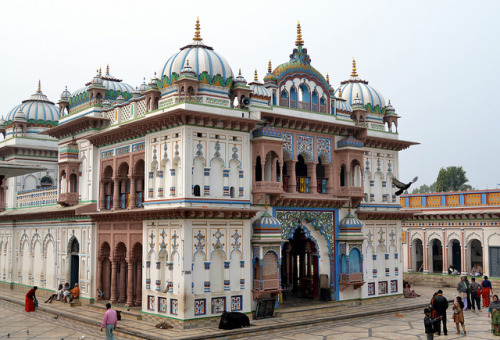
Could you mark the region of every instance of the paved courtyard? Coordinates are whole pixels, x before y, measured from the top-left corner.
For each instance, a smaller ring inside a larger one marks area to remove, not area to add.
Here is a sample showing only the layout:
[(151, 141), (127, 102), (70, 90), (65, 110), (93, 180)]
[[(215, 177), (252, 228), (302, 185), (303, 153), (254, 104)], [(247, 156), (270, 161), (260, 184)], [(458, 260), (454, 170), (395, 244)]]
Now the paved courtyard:
[[(385, 309), (385, 313), (361, 317), (357, 316), (361, 313), (387, 308), (386, 303), (372, 304), (345, 308), (345, 314), (353, 317), (337, 321), (327, 320), (311, 325), (300, 325), (300, 322), (312, 317), (302, 316), (286, 320), (278, 318), (251, 321), (255, 326), (243, 330), (251, 334), (236, 334), (231, 331), (219, 331), (216, 327), (188, 330), (157, 330), (151, 322), (145, 321), (122, 320), (119, 324), (119, 328), (132, 330), (145, 335), (135, 338), (130, 334), (118, 334), (117, 339), (142, 339), (146, 338), (159, 339), (206, 339), (207, 337), (225, 339), (259, 339), (263, 340), (282, 339), (305, 339), (309, 340), (344, 339), (426, 339), (423, 330), (423, 308), (408, 309), (413, 304), (421, 304), (428, 299), (435, 289), (430, 287), (416, 287), (416, 291), (422, 294), (422, 298), (406, 299), (391, 303), (393, 308)], [(97, 324), (102, 317), (102, 311), (90, 310), (82, 307), (70, 308), (64, 304), (42, 304), (41, 308), (34, 313), (25, 313), (22, 302), (24, 295), (13, 291), (0, 291), (10, 295), (11, 301), (4, 296), (0, 300), (0, 339), (7, 339), (7, 334), (11, 333), (9, 339), (83, 339), (105, 339), (105, 334), (100, 332)], [(474, 313), (470, 311), (465, 312), (467, 336), (476, 339), (491, 339), (498, 338), (491, 335), (487, 311)], [(448, 321), (449, 335), (439, 339), (456, 339), (464, 337), (455, 335), (456, 329), (454, 323)], [(452, 300), (456, 295), (454, 288), (445, 288), (445, 296)], [(54, 315), (54, 309), (67, 314), (56, 319)], [(69, 319), (69, 313), (79, 316), (76, 320)], [(275, 327), (288, 322), (287, 327), (272, 329)], [(319, 319), (328, 315), (318, 314), (314, 319)], [(340, 316), (341, 312), (336, 310), (332, 316)]]

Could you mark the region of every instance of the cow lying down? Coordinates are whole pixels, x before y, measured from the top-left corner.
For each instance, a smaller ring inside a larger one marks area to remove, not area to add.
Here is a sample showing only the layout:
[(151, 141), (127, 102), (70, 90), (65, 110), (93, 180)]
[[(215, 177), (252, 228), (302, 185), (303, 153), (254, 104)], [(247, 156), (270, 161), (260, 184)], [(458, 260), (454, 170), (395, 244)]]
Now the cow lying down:
[(221, 317), (219, 325), (219, 329), (230, 330), (237, 328), (247, 327), (251, 326), (248, 316), (242, 313), (238, 312), (230, 312), (224, 311), (221, 316)]

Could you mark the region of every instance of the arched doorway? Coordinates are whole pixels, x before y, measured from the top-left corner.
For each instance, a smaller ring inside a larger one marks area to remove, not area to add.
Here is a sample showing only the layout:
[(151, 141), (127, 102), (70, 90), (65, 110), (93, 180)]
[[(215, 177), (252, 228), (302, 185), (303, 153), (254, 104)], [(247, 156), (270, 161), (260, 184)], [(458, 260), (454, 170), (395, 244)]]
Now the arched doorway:
[(430, 243), (429, 252), (429, 272), (432, 273), (442, 273), (443, 269), (443, 262), (442, 245), (441, 241), (437, 239), (433, 239)]
[[(459, 272), (463, 271), (462, 270), (461, 255), (461, 248), (460, 243), (457, 239), (453, 239), (449, 241), (448, 246), (448, 260), (449, 266), (451, 266)], [(447, 267), (446, 270), (448, 269)]]
[(413, 271), (420, 272), (424, 271), (423, 270), (423, 244), (421, 239), (414, 239), (412, 243), (412, 261)]
[(319, 293), (319, 279), (318, 256), (318, 251), (317, 246), (314, 241), (307, 237), (301, 228), (297, 228), (292, 238), (283, 246), (282, 257), (283, 261), (282, 268), (282, 283), (287, 289), (291, 296), (301, 298), (314, 299), (318, 299)]
[(469, 253), (467, 255), (468, 260), (469, 258), (468, 268), (467, 268), (470, 273), (476, 264), (477, 265), (480, 266), (484, 271), (483, 264), (483, 251), (482, 246), (480, 241), (476, 239), (473, 239), (469, 241), (467, 248)]
[(75, 283), (79, 283), (79, 243), (77, 239), (73, 236), (70, 240), (69, 242), (68, 249), (68, 253), (70, 257), (70, 287), (73, 288)]

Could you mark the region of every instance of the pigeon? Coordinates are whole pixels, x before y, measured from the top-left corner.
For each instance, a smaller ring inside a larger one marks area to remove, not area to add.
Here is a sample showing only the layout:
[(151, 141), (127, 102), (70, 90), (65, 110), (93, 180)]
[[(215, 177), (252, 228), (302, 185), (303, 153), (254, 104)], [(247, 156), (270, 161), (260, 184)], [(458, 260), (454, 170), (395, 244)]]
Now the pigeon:
[(59, 315), (58, 315), (54, 317), (54, 319), (58, 319)]
[(408, 189), (414, 183), (418, 180), (418, 177), (415, 177), (412, 181), (406, 184), (399, 181), (398, 179), (394, 178), (393, 177), (392, 182), (399, 190), (394, 194), (397, 196), (401, 195), (404, 191)]
[(10, 333), (8, 333), (7, 336), (7, 338), (10, 338)]
[(29, 329), (27, 329), (27, 334), (29, 334)]

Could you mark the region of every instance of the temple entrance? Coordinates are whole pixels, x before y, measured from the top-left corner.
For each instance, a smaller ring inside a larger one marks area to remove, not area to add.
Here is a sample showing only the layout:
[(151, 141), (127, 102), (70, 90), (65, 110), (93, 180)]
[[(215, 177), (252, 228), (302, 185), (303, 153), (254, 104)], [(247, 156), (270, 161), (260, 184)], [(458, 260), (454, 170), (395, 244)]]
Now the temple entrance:
[(306, 236), (302, 229), (298, 228), (295, 232), (293, 238), (283, 245), (282, 257), (283, 261), (282, 268), (282, 283), (283, 287), (286, 291), (287, 298), (292, 297), (310, 299), (319, 299), (319, 278), (318, 255), (318, 250), (314, 242)]

